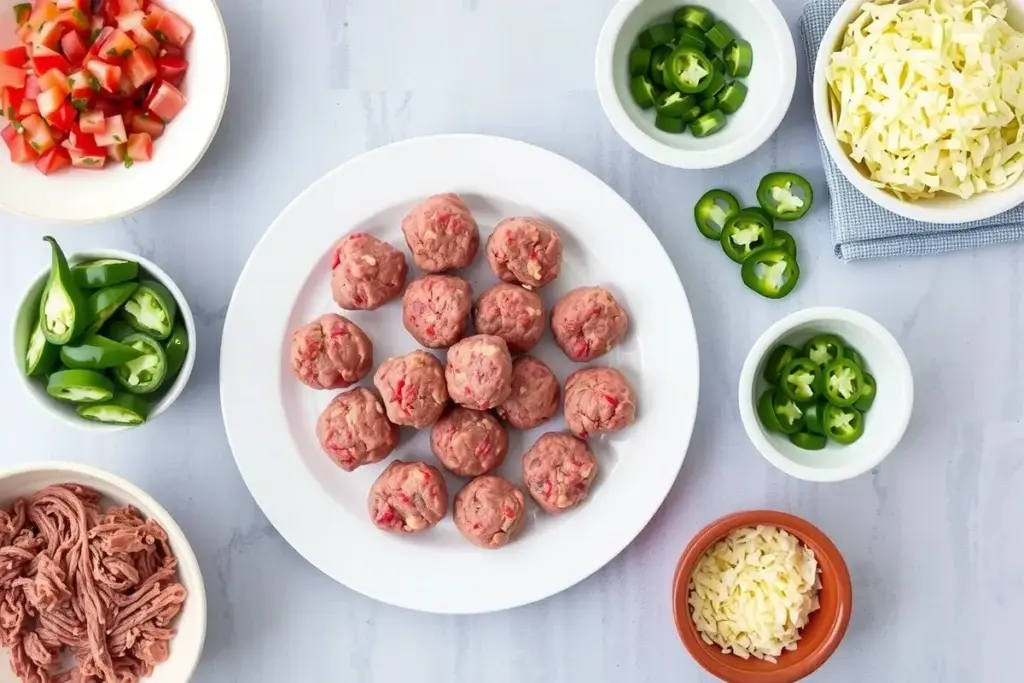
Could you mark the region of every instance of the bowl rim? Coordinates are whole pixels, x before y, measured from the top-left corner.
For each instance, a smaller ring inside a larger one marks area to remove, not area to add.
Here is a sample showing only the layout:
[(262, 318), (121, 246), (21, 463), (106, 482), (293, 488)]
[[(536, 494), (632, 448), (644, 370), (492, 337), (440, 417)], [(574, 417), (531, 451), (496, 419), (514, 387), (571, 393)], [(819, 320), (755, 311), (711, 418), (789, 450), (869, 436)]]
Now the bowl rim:
[[(832, 540), (819, 528), (803, 518), (781, 511), (762, 509), (733, 512), (712, 521), (694, 535), (679, 558), (673, 578), (672, 593), (673, 619), (679, 636), (690, 655), (699, 665), (711, 674), (730, 683), (792, 683), (806, 677), (819, 668), (830, 658), (844, 637), (849, 625), (853, 606), (853, 591), (852, 580), (844, 557)], [(832, 574), (838, 588), (837, 609), (825, 639), (819, 646), (789, 665), (781, 665), (770, 671), (755, 673), (724, 667), (707, 655), (707, 646), (697, 632), (687, 607), (681, 615), (678, 606), (687, 604), (690, 576), (699, 558), (716, 542), (735, 529), (756, 525), (775, 526), (790, 532), (814, 551), (821, 571), (827, 566)]]
[(773, 135), (789, 110), (795, 90), (797, 70), (796, 50), (791, 31), (783, 15), (774, 2), (750, 2), (751, 8), (760, 12), (774, 40), (782, 44), (783, 60), (779, 67), (779, 95), (759, 125), (737, 140), (710, 150), (682, 150), (667, 145), (651, 137), (638, 126), (627, 113), (616, 91), (614, 73), (614, 53), (625, 22), (637, 7), (650, 0), (619, 0), (607, 17), (600, 32), (595, 55), (595, 79), (598, 96), (605, 115), (618, 135), (634, 149), (653, 161), (675, 168), (694, 170), (717, 168), (736, 162), (757, 150)]
[(832, 161), (844, 177), (862, 195), (879, 207), (904, 218), (920, 222), (944, 225), (956, 225), (988, 219), (1024, 203), (1024, 183), (1020, 179), (1004, 190), (975, 196), (984, 197), (984, 201), (963, 200), (959, 206), (932, 206), (927, 202), (908, 202), (876, 187), (860, 172), (837, 141), (832, 124), (829, 88), (825, 75), (828, 60), (842, 33), (853, 19), (856, 12), (871, 0), (845, 0), (829, 23), (813, 62), (812, 93), (814, 116), (819, 138)]
[[(738, 383), (738, 400), (741, 419), (747, 436), (762, 456), (778, 469), (791, 476), (807, 481), (824, 483), (842, 481), (856, 477), (879, 465), (896, 447), (905, 433), (913, 411), (914, 391), (912, 370), (905, 354), (898, 341), (884, 326), (869, 316), (856, 310), (839, 307), (812, 307), (799, 310), (775, 322), (762, 333), (752, 346), (743, 364)], [(873, 456), (843, 467), (823, 468), (812, 467), (795, 462), (781, 453), (770, 443), (761, 430), (751, 396), (756, 379), (757, 369), (771, 347), (794, 328), (800, 325), (817, 321), (840, 321), (863, 329), (876, 338), (889, 351), (895, 366), (892, 379), (905, 387), (906, 399), (904, 408), (900, 415), (891, 416), (893, 426), (891, 436)]]
[(141, 255), (118, 249), (85, 249), (67, 254), (67, 261), (72, 265), (89, 260), (105, 258), (114, 258), (136, 262), (147, 273), (166, 287), (175, 299), (189, 336), (189, 346), (182, 368), (164, 397), (154, 405), (145, 423), (141, 425), (127, 425), (105, 424), (70, 416), (56, 409), (52, 399), (43, 392), (36, 391), (34, 385), (38, 378), (26, 377), (22, 366), (23, 360), (19, 357), (18, 334), (21, 310), (34, 291), (49, 275), (51, 267), (46, 267), (26, 285), (18, 299), (10, 334), (14, 370), (22, 387), (44, 411), (62, 423), (83, 431), (106, 433), (122, 432), (148, 425), (170, 408), (182, 394), (190, 378), (195, 365), (197, 342), (194, 316), (186, 298), (172, 278), (156, 264)]

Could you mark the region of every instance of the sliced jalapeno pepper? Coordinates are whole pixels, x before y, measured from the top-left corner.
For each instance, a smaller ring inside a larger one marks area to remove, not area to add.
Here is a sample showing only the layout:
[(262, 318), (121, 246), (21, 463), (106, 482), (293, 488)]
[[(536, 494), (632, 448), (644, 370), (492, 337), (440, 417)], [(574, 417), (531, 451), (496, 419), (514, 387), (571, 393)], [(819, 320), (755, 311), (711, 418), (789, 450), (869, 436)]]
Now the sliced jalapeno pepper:
[(861, 369), (848, 359), (840, 357), (828, 364), (825, 368), (824, 393), (828, 401), (834, 405), (841, 407), (853, 406), (860, 397), (863, 382)]
[(641, 109), (649, 109), (654, 106), (656, 94), (654, 87), (649, 79), (644, 75), (632, 77), (630, 84), (630, 90), (634, 100)]
[(707, 137), (721, 130), (726, 124), (726, 116), (719, 110), (715, 110), (704, 114), (694, 121), (692, 127), (693, 136), (700, 138)]
[(71, 270), (73, 278), (79, 287), (85, 289), (96, 289), (126, 282), (137, 278), (139, 270), (138, 263), (119, 259), (101, 259), (75, 265)]
[(814, 434), (825, 435), (824, 420), (824, 410), (826, 405), (826, 401), (820, 399), (803, 405), (804, 414), (803, 419), (806, 429)]
[(138, 287), (123, 306), (124, 319), (138, 331), (148, 334), (158, 340), (163, 340), (170, 336), (177, 311), (176, 301), (166, 287), (156, 281), (144, 280), (139, 283)]
[(750, 289), (767, 298), (778, 299), (785, 297), (795, 288), (800, 276), (800, 270), (797, 260), (785, 250), (773, 247), (767, 247), (756, 251), (743, 261), (741, 269), (742, 280)]
[(696, 100), (693, 96), (685, 95), (675, 91), (666, 91), (658, 96), (655, 103), (655, 107), (660, 115), (675, 118), (680, 118), (684, 113), (697, 104)]
[(47, 386), (47, 393), (55, 398), (64, 401), (76, 403), (96, 403), (108, 400), (113, 396), (114, 388), (112, 382), (102, 374), (89, 370), (74, 369), (60, 371), (50, 375)]
[(735, 37), (731, 29), (723, 21), (716, 21), (714, 25), (705, 33), (708, 40), (716, 49), (721, 50), (725, 49), (730, 43), (734, 41)]
[(654, 48), (652, 52), (650, 68), (648, 73), (650, 81), (655, 85), (661, 88), (667, 88), (664, 73), (664, 64), (671, 55), (674, 47), (670, 45), (662, 45)]
[(712, 78), (715, 72), (709, 58), (700, 50), (691, 46), (682, 45), (676, 48), (664, 65), (665, 79), (667, 84), (686, 94), (695, 94), (703, 92), (711, 83)]
[(864, 434), (864, 419), (862, 413), (852, 406), (844, 407), (834, 405), (830, 403), (824, 407), (824, 424), (827, 437), (840, 444), (848, 445), (857, 441)]
[(88, 313), (84, 297), (71, 276), (66, 258), (56, 241), (51, 237), (44, 237), (51, 247), (52, 257), (51, 271), (40, 300), (40, 321), (46, 341), (58, 346), (68, 343), (84, 333), (89, 323)]
[(651, 50), (639, 46), (632, 49), (629, 58), (629, 68), (631, 76), (637, 76), (646, 74), (651, 66), (651, 58), (652, 54)]
[(783, 370), (792, 360), (799, 356), (800, 352), (797, 348), (786, 344), (782, 344), (775, 348), (769, 356), (763, 368), (762, 375), (766, 381), (773, 385), (778, 385)]
[(723, 250), (733, 260), (738, 263), (743, 263), (746, 258), (756, 250), (770, 245), (773, 235), (773, 229), (770, 223), (758, 215), (742, 211), (728, 219), (722, 230), (720, 239)]
[(723, 56), (726, 63), (728, 76), (729, 75), (735, 78), (740, 78), (748, 76), (751, 72), (753, 60), (753, 54), (752, 47), (748, 41), (741, 39), (736, 39), (727, 45), (723, 52)]
[(866, 412), (870, 410), (875, 400), (877, 392), (877, 387), (875, 378), (870, 373), (864, 372), (863, 374), (860, 394), (857, 400), (854, 404), (855, 408), (862, 412)]
[(684, 26), (677, 29), (675, 39), (676, 46), (683, 45), (688, 45), (704, 52), (708, 46), (708, 41), (702, 32), (691, 27)]
[(739, 110), (744, 102), (748, 92), (746, 85), (737, 81), (733, 81), (723, 87), (717, 96), (718, 103), (722, 111), (728, 114), (732, 114)]
[(142, 356), (143, 352), (135, 348), (98, 335), (90, 335), (71, 345), (66, 345), (60, 348), (60, 359), (65, 366), (71, 369), (85, 369), (96, 370), (120, 366)]
[(779, 391), (773, 392), (772, 401), (773, 411), (777, 418), (783, 433), (787, 434), (791, 434), (800, 430), (803, 416), (803, 410), (799, 404), (788, 396)]
[(803, 217), (809, 210), (813, 202), (813, 189), (809, 182), (800, 175), (789, 172), (775, 172), (767, 175), (760, 182), (756, 193), (758, 201), (762, 208), (776, 219), (784, 221), (792, 221)]
[(167, 371), (165, 381), (169, 381), (175, 377), (181, 369), (183, 365), (188, 352), (190, 343), (187, 331), (183, 323), (177, 321), (170, 337), (165, 344), (165, 352), (167, 360)]
[(139, 286), (137, 282), (128, 282), (103, 288), (92, 293), (87, 301), (87, 309), (92, 320), (86, 334), (96, 334), (106, 323), (127, 301)]
[(123, 320), (119, 319), (113, 319), (108, 322), (102, 330), (104, 336), (115, 341), (122, 341), (126, 338), (136, 333), (136, 330)]
[(28, 341), (25, 359), (25, 371), (27, 376), (34, 377), (45, 375), (55, 366), (59, 353), (59, 347), (49, 343), (46, 339), (41, 326), (38, 321), (32, 331)]
[(790, 233), (779, 229), (773, 230), (773, 238), (770, 246), (782, 249), (795, 258), (797, 257), (797, 245), (795, 240)]
[(76, 411), (79, 416), (92, 421), (111, 424), (138, 425), (144, 423), (148, 417), (149, 407), (145, 401), (130, 394), (120, 393), (113, 396), (110, 400), (96, 404), (79, 406)]
[(703, 98), (714, 98), (725, 87), (725, 76), (720, 72), (715, 69), (707, 88), (699, 95)]
[(784, 433), (781, 425), (774, 409), (773, 401), (773, 397), (776, 392), (772, 389), (767, 389), (761, 396), (757, 404), (757, 414), (763, 426), (770, 432)]
[(774, 219), (766, 212), (758, 206), (754, 207), (746, 207), (741, 210), (741, 213), (746, 214), (751, 214), (755, 216), (758, 216), (774, 229)]
[(844, 357), (845, 345), (841, 338), (833, 334), (820, 334), (813, 337), (804, 344), (803, 349), (804, 355), (820, 366), (825, 366), (838, 359)]
[(800, 357), (794, 359), (787, 364), (780, 375), (779, 387), (786, 396), (798, 402), (807, 402), (818, 399), (822, 394), (824, 371), (815, 363), (809, 359)]
[(822, 435), (805, 432), (798, 432), (790, 435), (790, 441), (799, 448), (806, 450), (821, 450), (825, 448), (826, 444), (826, 437)]
[(695, 105), (683, 113), (682, 117), (681, 117), (683, 121), (689, 123), (694, 121), (702, 115), (702, 111), (699, 105), (695, 104)]
[(147, 394), (155, 392), (163, 383), (167, 376), (168, 364), (166, 353), (162, 345), (152, 337), (143, 333), (137, 333), (124, 339), (122, 343), (131, 347), (142, 353), (139, 357), (116, 368), (113, 372), (115, 381), (130, 392), (136, 394)]
[(735, 196), (725, 190), (714, 189), (707, 192), (699, 199), (694, 208), (694, 214), (695, 222), (701, 234), (710, 239), (720, 240), (722, 230), (729, 219), (741, 211), (739, 203)]
[(717, 108), (717, 101), (714, 96), (710, 96), (700, 101), (699, 106), (703, 114), (704, 113), (709, 113)]
[(639, 46), (643, 48), (650, 49), (659, 45), (671, 43), (675, 39), (676, 28), (674, 24), (670, 23), (663, 23), (653, 25), (641, 33), (638, 39)]
[(866, 374), (866, 367), (862, 356), (855, 348), (847, 344), (844, 347), (842, 357), (849, 359), (853, 362)]
[(675, 11), (673, 16), (673, 20), (677, 25), (684, 26), (688, 26), (705, 32), (711, 29), (714, 25), (715, 20), (712, 14), (707, 9), (697, 6), (684, 6)]
[(655, 127), (665, 132), (675, 134), (682, 133), (686, 127), (686, 123), (680, 118), (669, 116), (658, 112), (655, 119)]

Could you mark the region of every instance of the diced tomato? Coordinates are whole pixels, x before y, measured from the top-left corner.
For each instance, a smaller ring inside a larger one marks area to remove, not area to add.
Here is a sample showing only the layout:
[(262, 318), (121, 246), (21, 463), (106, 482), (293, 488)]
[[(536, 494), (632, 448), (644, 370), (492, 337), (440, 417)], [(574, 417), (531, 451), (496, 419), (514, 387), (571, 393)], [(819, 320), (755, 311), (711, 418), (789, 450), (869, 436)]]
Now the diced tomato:
[(89, 35), (89, 39), (87, 42), (91, 45), (96, 45), (105, 30), (107, 28), (102, 17), (98, 15), (94, 15), (90, 20)]
[(25, 87), (26, 75), (24, 69), (2, 64), (0, 64), (0, 87), (11, 87), (21, 89)]
[(158, 71), (158, 67), (148, 52), (144, 50), (135, 50), (126, 60), (124, 68), (132, 84), (136, 89), (156, 78)]
[(73, 64), (81, 64), (89, 50), (85, 45), (81, 35), (76, 31), (68, 31), (60, 41), (60, 49), (64, 52), (64, 56)]
[(71, 91), (69, 79), (67, 75), (55, 69), (53, 69), (39, 77), (39, 88), (44, 91), (56, 88), (66, 95)]
[(41, 89), (38, 78), (33, 74), (28, 76), (27, 77), (25, 83), (25, 97), (33, 100), (38, 97), (41, 92)]
[(94, 170), (101, 170), (105, 165), (107, 159), (105, 150), (85, 152), (77, 149), (70, 149), (69, 153), (73, 167)]
[(82, 12), (87, 13), (91, 10), (91, 0), (56, 0), (56, 4), (57, 8), (62, 10), (77, 9)]
[(119, 87), (122, 69), (118, 66), (94, 59), (86, 65), (87, 70), (96, 78), (102, 88), (108, 92), (113, 93), (117, 91)]
[(100, 46), (98, 53), (99, 57), (105, 61), (119, 63), (133, 52), (137, 47), (136, 43), (130, 39), (125, 32), (119, 29), (114, 29), (113, 31)]
[(45, 175), (50, 175), (71, 166), (71, 158), (69, 152), (62, 147), (56, 146), (40, 158), (36, 163), (37, 169)]
[(90, 21), (87, 15), (82, 11), (78, 9), (68, 9), (61, 12), (56, 21), (68, 31), (88, 31), (90, 27)]
[(162, 80), (168, 81), (177, 86), (181, 83), (189, 66), (189, 62), (184, 59), (172, 57), (161, 57), (156, 61), (157, 73)]
[(165, 9), (159, 5), (151, 2), (146, 10), (145, 28), (151, 32), (155, 31), (166, 13)]
[(165, 126), (160, 120), (155, 117), (143, 112), (136, 112), (128, 121), (128, 126), (131, 133), (147, 133), (154, 139), (159, 137), (164, 133)]
[(24, 89), (9, 88), (0, 88), (0, 115), (11, 121), (17, 120), (20, 108), (24, 99)]
[(83, 112), (80, 116), (78, 123), (82, 132), (92, 135), (103, 133), (106, 129), (106, 118), (103, 111), (93, 110)]
[(94, 135), (85, 132), (79, 127), (78, 123), (73, 124), (68, 137), (68, 144), (69, 148), (76, 149), (80, 151), (93, 152), (101, 148), (96, 144)]
[(59, 47), (61, 39), (67, 29), (64, 24), (54, 20), (45, 22), (37, 30), (32, 40), (34, 45), (46, 47), (55, 50)]
[(10, 49), (0, 50), (0, 64), (15, 67), (22, 67), (28, 62), (28, 54), (25, 46), (19, 46)]
[(141, 27), (130, 29), (128, 32), (129, 36), (133, 39), (140, 48), (143, 48), (149, 52), (151, 56), (157, 56), (160, 51), (160, 43), (148, 30), (140, 26)]
[(69, 131), (75, 120), (77, 112), (70, 102), (64, 101), (56, 111), (47, 117), (47, 121), (52, 125), (54, 129), (62, 131)]
[(89, 57), (96, 57), (100, 56), (100, 51), (103, 45), (116, 29), (105, 25), (98, 34), (96, 34), (86, 58), (83, 63), (89, 60)]
[(52, 88), (42, 92), (36, 100), (40, 113), (44, 118), (48, 118), (52, 113), (56, 112), (64, 101), (66, 95), (56, 88)]
[(144, 0), (119, 0), (118, 3), (119, 14), (122, 14), (144, 10), (146, 3)]
[(138, 162), (151, 161), (153, 154), (153, 140), (149, 134), (145, 133), (137, 133), (129, 136), (127, 150), (127, 158), (134, 162)]
[(166, 124), (178, 115), (188, 102), (185, 96), (173, 85), (165, 81), (159, 81), (154, 83), (151, 91), (144, 104), (146, 109)]
[(184, 47), (190, 38), (193, 28), (191, 24), (185, 19), (171, 10), (166, 10), (155, 27), (154, 34), (161, 42), (165, 42), (180, 47)]
[(33, 115), (24, 119), (21, 123), (24, 128), (24, 135), (33, 150), (38, 154), (42, 154), (48, 151), (54, 147), (55, 141), (48, 125), (39, 115)]
[(127, 143), (123, 143), (121, 144), (108, 146), (106, 149), (108, 158), (118, 163), (121, 163), (125, 161), (127, 150)]
[(9, 145), (11, 156), (11, 160), (15, 163), (27, 163), (36, 161), (38, 158), (38, 154), (31, 146), (25, 136), (18, 134), (15, 138)]
[(66, 74), (70, 72), (70, 65), (65, 57), (51, 48), (44, 46), (38, 45), (33, 48), (31, 58), (33, 68), (36, 74), (44, 74), (48, 72), (52, 69), (56, 69)]
[(0, 137), (10, 149), (11, 146), (18, 134), (14, 126), (10, 124), (0, 130)]
[(119, 112), (117, 105), (112, 100), (101, 98), (97, 98), (93, 104), (93, 108), (104, 113), (104, 117), (110, 117), (118, 114)]
[(35, 99), (27, 98), (27, 93), (25, 98), (22, 102), (18, 112), (17, 117), (20, 119), (33, 114), (38, 114), (39, 112), (38, 106)]
[(27, 23), (37, 32), (41, 29), (48, 23), (55, 22), (59, 15), (60, 11), (54, 2), (46, 1), (33, 3), (33, 10)]
[(105, 128), (104, 132), (94, 136), (97, 145), (103, 147), (124, 143), (128, 139), (123, 119), (121, 114), (105, 119)]
[(145, 14), (140, 10), (134, 10), (119, 15), (116, 20), (117, 25), (122, 31), (129, 32), (138, 29), (144, 29)]
[(183, 49), (169, 44), (162, 44), (160, 50), (159, 57), (185, 58), (185, 53)]

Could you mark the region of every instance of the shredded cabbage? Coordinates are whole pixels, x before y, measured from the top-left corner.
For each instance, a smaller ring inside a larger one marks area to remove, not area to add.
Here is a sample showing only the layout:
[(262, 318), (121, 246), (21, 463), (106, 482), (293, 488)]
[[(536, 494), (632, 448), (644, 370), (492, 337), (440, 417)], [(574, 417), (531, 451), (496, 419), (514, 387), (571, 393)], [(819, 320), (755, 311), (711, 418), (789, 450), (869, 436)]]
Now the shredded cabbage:
[(1024, 35), (1006, 23), (1007, 6), (999, 0), (910, 0), (896, 3), (868, 2), (847, 28), (840, 48), (830, 56), (826, 71), (836, 137), (854, 162), (862, 165), (873, 184), (911, 201), (948, 193), (965, 199), (982, 192), (1003, 190), (1024, 174)]

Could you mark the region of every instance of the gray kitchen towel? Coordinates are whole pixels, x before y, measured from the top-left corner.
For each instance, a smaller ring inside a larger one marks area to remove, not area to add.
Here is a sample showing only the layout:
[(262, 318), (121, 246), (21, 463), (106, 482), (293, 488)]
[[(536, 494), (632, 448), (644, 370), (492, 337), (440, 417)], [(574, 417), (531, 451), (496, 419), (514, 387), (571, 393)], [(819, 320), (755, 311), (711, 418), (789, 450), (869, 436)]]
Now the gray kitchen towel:
[[(830, 157), (818, 132), (818, 140), (830, 196), (830, 218), (833, 242), (836, 255), (846, 261), (871, 258), (930, 254), (1024, 239), (1024, 204), (987, 220), (953, 225), (931, 224), (910, 220), (892, 213), (872, 203), (847, 181)], [(831, 20), (841, 5), (841, 0), (811, 0), (806, 6), (800, 20), (809, 73), (813, 81), (813, 68), (818, 48)]]

